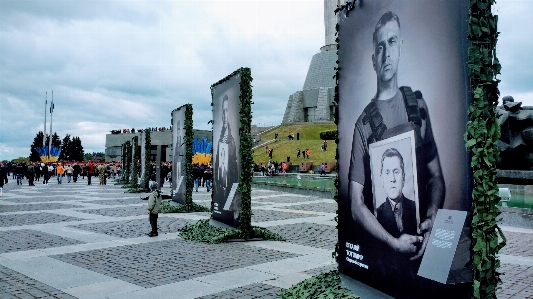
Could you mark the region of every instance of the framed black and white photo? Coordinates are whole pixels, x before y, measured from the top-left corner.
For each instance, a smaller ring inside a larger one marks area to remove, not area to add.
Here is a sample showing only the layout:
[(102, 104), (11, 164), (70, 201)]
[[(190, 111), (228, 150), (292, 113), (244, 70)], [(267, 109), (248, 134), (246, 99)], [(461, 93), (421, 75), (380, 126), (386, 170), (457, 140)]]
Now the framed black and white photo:
[(186, 106), (184, 105), (172, 112), (172, 136), (173, 140), (172, 181), (173, 201), (183, 204), (185, 204), (186, 196), (186, 184), (185, 149), (186, 147), (184, 138), (185, 134), (185, 129), (184, 127)]
[(239, 152), (240, 140), (239, 129), (240, 125), (239, 114), (240, 102), (239, 98), (240, 92), (240, 74), (236, 74), (226, 81), (217, 85), (212, 88), (213, 96), (213, 215), (213, 219), (237, 228), (239, 227), (239, 217), (241, 209), (241, 198), (239, 189), (241, 166), (241, 161)]
[[(414, 131), (410, 131), (370, 144), (369, 148), (372, 183), (374, 200), (374, 214), (382, 226), (392, 235), (399, 233), (405, 233), (413, 235), (420, 234), (419, 224), (420, 224), (418, 190), (416, 164), (415, 135)], [(395, 220), (394, 215), (395, 211), (401, 214), (401, 221)]]

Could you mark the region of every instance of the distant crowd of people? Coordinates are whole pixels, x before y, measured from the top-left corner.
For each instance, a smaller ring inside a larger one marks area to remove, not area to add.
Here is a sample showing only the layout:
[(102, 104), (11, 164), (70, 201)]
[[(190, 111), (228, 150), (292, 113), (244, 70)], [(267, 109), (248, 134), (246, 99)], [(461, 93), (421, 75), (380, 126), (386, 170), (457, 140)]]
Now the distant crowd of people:
[[(139, 132), (137, 133), (141, 133), (146, 129), (137, 129), (137, 130), (134, 128), (130, 129), (114, 130), (111, 130), (112, 135), (113, 134), (130, 133), (134, 133)], [(155, 127), (147, 128), (148, 130), (153, 131), (159, 131), (159, 132), (168, 130), (172, 130), (172, 126), (168, 128), (164, 127)]]
[(42, 184), (47, 185), (51, 177), (56, 177), (58, 184), (63, 184), (63, 178), (66, 178), (67, 183), (77, 182), (79, 178), (85, 179), (87, 176), (88, 185), (91, 185), (91, 176), (99, 176), (100, 185), (105, 185), (107, 179), (116, 178), (121, 175), (122, 169), (120, 162), (83, 162), (67, 161), (65, 162), (36, 162), (8, 163), (4, 164), (0, 162), (0, 175), (3, 179), (5, 175), (5, 181), (1, 184), (7, 183), (9, 177), (16, 181), (18, 185), (22, 185), (25, 178), (28, 182), (28, 186), (35, 186), (35, 182), (42, 182)]

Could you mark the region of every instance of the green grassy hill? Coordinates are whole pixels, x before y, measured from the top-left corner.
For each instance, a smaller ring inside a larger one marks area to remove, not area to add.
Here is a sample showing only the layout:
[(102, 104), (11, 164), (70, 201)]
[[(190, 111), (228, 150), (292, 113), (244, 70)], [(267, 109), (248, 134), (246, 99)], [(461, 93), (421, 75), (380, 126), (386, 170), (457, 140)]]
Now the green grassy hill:
[[(286, 157), (290, 156), (292, 165), (305, 161), (312, 161), (316, 166), (324, 162), (331, 162), (335, 161), (335, 157), (336, 145), (334, 140), (328, 140), (328, 149), (322, 153), (321, 148), (322, 141), (319, 136), (320, 132), (330, 130), (336, 130), (336, 124), (308, 124), (306, 125), (301, 125), (283, 126), (262, 135), (262, 141), (274, 139), (275, 133), (278, 133), (278, 141), (267, 145), (274, 149), (273, 154), (273, 161), (286, 161)], [(264, 147), (254, 150), (253, 157), (255, 163), (264, 162), (268, 161), (269, 159)], [(297, 150), (299, 147), (302, 152), (309, 147), (312, 157), (308, 160), (302, 155), (298, 160), (297, 155)], [(288, 141), (288, 135), (294, 132), (295, 141)], [(300, 133), (300, 140), (296, 140), (296, 133)]]

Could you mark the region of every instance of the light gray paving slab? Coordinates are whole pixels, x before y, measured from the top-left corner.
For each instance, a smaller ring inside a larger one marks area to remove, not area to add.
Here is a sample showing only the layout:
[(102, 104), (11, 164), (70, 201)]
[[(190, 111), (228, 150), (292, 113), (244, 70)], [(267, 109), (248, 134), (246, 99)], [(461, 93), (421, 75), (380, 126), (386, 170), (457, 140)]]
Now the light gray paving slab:
[(293, 258), (294, 259), (313, 263), (314, 264), (318, 267), (329, 266), (327, 265), (335, 264), (335, 261), (333, 257), (331, 252), (326, 252), (328, 253), (320, 253), (305, 255)]
[[(65, 254), (78, 252), (88, 250), (84, 245), (89, 245), (87, 244), (80, 244), (76, 245), (73, 245), (57, 247), (53, 247), (49, 248), (41, 249), (40, 250), (43, 254), (47, 256), (52, 255)], [(92, 244), (94, 243), (90, 243), (88, 244)]]
[(165, 234), (160, 234), (159, 236), (155, 237), (144, 236), (132, 238), (124, 239), (133, 244), (138, 244), (154, 242), (169, 240), (180, 238), (179, 233), (167, 233)]
[(109, 236), (109, 235), (86, 231), (65, 226), (57, 227), (46, 226), (42, 227), (36, 228), (36, 230), (63, 237), (73, 239), (80, 241), (89, 243), (96, 242), (109, 241), (118, 239), (118, 237)]
[(3, 265), (13, 270), (44, 283), (52, 287), (59, 289), (64, 289), (102, 282), (109, 281), (113, 279), (113, 278), (88, 270), (48, 257), (37, 257), (18, 260), (11, 260), (2, 262)]
[(53, 210), (48, 212), (52, 213), (65, 216), (76, 217), (78, 218), (91, 220), (94, 219), (100, 219), (105, 218), (109, 219), (108, 217), (100, 215), (94, 214), (84, 213), (79, 211), (73, 210)]
[(298, 283), (304, 280), (312, 277), (313, 276), (307, 274), (301, 273), (291, 273), (293, 274), (283, 276), (273, 279), (262, 282), (262, 283), (282, 288), (289, 288), (293, 285)]
[[(330, 221), (332, 217), (333, 214), (326, 214), (328, 215), (314, 217), (310, 217), (294, 218), (278, 220), (259, 222), (252, 222), (252, 226), (257, 226), (266, 227), (284, 225), (302, 223), (314, 223), (326, 221)], [(323, 213), (321, 214), (325, 214), (327, 213)]]
[(237, 269), (204, 276), (194, 279), (227, 289), (235, 288), (268, 280), (273, 279), (278, 277), (278, 275), (267, 273), (246, 268)]
[(86, 285), (70, 288), (65, 289), (61, 290), (80, 299), (94, 299), (105, 298), (109, 296), (118, 294), (127, 293), (139, 290), (144, 290), (144, 288), (118, 279), (113, 279), (113, 280), (102, 282)]
[(107, 296), (108, 299), (167, 299), (172, 298), (187, 299), (191, 299), (224, 291), (226, 288), (221, 287), (195, 280), (188, 280), (142, 290)]
[(175, 218), (182, 219), (197, 220), (208, 219), (210, 218), (210, 214), (203, 215), (199, 214), (179, 213), (170, 213), (166, 214), (159, 214), (160, 219), (162, 217)]
[(249, 269), (254, 270), (279, 276), (284, 276), (313, 269), (323, 265), (295, 259), (291, 258), (255, 265), (247, 267), (245, 268)]
[(500, 225), (499, 227), (504, 231), (511, 232), (522, 233), (526, 233), (533, 234), (533, 229), (524, 228), (508, 226)]
[(503, 263), (515, 264), (516, 265), (529, 266), (533, 267), (533, 258), (531, 257), (526, 257), (510, 255), (501, 254), (499, 255), (500, 259), (500, 262)]
[(80, 249), (77, 251), (84, 251), (89, 250), (102, 249), (121, 246), (132, 245), (137, 243), (130, 241), (127, 239), (118, 239), (116, 240), (106, 241), (100, 242), (90, 243), (78, 245)]
[(5, 260), (16, 260), (32, 258), (46, 256), (47, 254), (38, 249), (34, 249), (30, 250), (20, 251), (4, 253), (0, 254), (0, 258), (1, 257)]
[(286, 242), (276, 241), (256, 241), (254, 242), (249, 242), (243, 243), (249, 246), (257, 247), (292, 253), (305, 255), (308, 254), (322, 253), (324, 254), (328, 253), (331, 254), (329, 251), (302, 245), (295, 244)]

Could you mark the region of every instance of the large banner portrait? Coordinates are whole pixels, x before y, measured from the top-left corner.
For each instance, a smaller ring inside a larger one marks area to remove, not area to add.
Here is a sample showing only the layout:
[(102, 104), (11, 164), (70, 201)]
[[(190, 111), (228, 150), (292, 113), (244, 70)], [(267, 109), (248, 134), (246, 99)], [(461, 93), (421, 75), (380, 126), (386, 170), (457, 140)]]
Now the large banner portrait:
[(236, 74), (227, 80), (217, 85), (212, 88), (213, 98), (213, 218), (218, 221), (237, 228), (239, 227), (239, 217), (241, 209), (241, 198), (239, 188), (241, 167), (239, 151), (240, 141), (239, 129), (240, 125), (239, 111), (240, 105), (240, 74)]
[[(437, 212), (441, 209), (471, 211), (471, 176), (463, 136), (468, 118), (466, 108), (469, 102), (468, 75), (466, 66), (468, 1), (460, 0), (441, 1), (423, 0), (374, 0), (351, 3), (338, 12), (339, 63), (338, 80), (338, 143), (339, 187), (338, 191), (339, 217), (339, 268), (341, 272), (397, 298), (436, 298), (454, 293), (453, 298), (461, 298), (458, 289), (420, 276), (418, 271), (425, 252), (431, 245), (429, 240)], [(454, 261), (454, 271), (469, 271), (468, 246), (459, 246), (465, 261)], [(456, 235), (462, 245), (469, 243), (468, 219), (464, 229)], [(465, 278), (454, 283), (469, 282)]]
[(185, 136), (185, 129), (184, 125), (185, 121), (185, 114), (186, 106), (182, 106), (172, 112), (172, 140), (173, 144), (172, 177), (172, 187), (173, 195), (172, 200), (185, 205), (186, 193), (186, 162), (185, 155), (186, 151)]
[(146, 134), (145, 130), (142, 131), (139, 138), (140, 154), (140, 170), (139, 174), (138, 183), (142, 187), (144, 183), (145, 163), (146, 159), (145, 160), (146, 150)]

